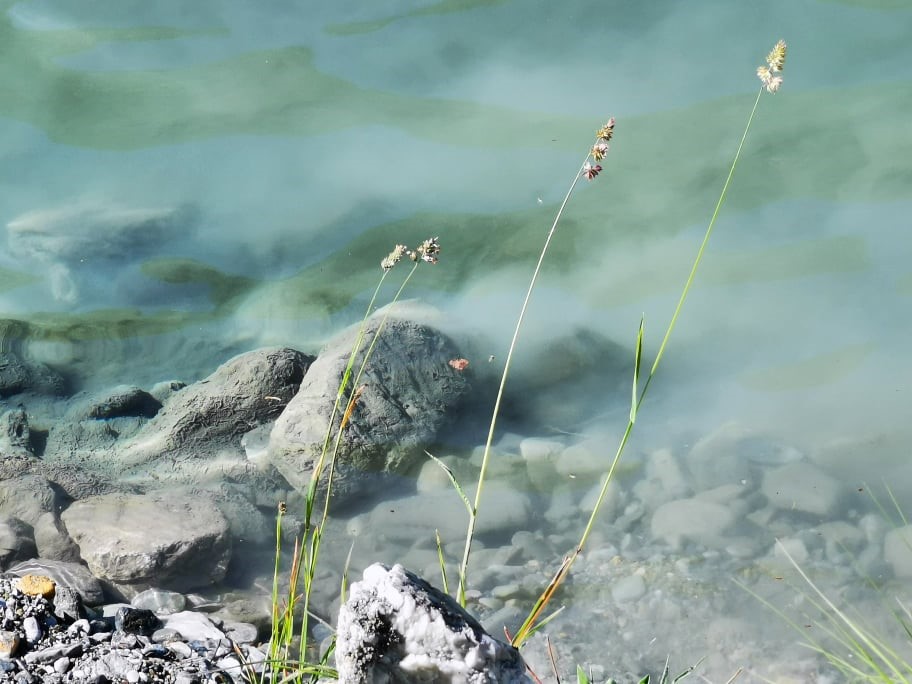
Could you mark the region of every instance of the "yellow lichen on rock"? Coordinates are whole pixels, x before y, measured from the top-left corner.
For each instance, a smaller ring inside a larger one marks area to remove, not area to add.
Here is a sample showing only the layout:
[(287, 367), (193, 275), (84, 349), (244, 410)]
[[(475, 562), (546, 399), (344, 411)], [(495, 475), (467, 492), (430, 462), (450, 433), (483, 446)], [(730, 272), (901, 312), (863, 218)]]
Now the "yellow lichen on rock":
[(51, 599), (55, 595), (56, 584), (51, 578), (43, 575), (29, 574), (22, 576), (19, 580), (19, 589), (26, 594), (36, 596), (41, 596), (47, 599)]

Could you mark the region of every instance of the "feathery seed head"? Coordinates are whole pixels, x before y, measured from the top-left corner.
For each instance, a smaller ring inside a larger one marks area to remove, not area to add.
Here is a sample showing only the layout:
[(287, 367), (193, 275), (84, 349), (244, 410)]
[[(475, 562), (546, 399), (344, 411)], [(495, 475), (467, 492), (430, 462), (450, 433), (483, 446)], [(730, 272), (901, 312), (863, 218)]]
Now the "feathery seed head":
[(413, 251), (406, 252), (412, 261), (417, 261), (420, 259), (428, 263), (434, 264), (438, 263), (438, 256), (440, 252), (439, 237), (434, 237), (426, 240)]
[(609, 143), (601, 141), (594, 144), (590, 152), (595, 161), (600, 161), (604, 158), (607, 153), (609, 149)]
[(588, 180), (592, 180), (602, 171), (602, 167), (598, 164), (594, 165), (590, 164), (587, 160), (584, 165), (582, 173)]
[(613, 135), (615, 124), (615, 118), (611, 117), (603, 127), (598, 130), (596, 134), (600, 142), (608, 143), (611, 139)]
[(770, 93), (774, 93), (778, 91), (783, 81), (782, 77), (774, 74), (780, 73), (784, 67), (787, 49), (787, 45), (783, 40), (779, 40), (767, 57), (767, 65), (758, 67), (757, 70), (757, 75), (765, 89)]
[(783, 40), (779, 40), (767, 57), (767, 62), (772, 72), (779, 72), (783, 70), (787, 51), (787, 45)]
[(392, 250), (388, 256), (381, 261), (381, 268), (385, 271), (391, 270), (401, 259), (407, 252), (407, 247), (404, 245), (396, 245), (396, 247)]

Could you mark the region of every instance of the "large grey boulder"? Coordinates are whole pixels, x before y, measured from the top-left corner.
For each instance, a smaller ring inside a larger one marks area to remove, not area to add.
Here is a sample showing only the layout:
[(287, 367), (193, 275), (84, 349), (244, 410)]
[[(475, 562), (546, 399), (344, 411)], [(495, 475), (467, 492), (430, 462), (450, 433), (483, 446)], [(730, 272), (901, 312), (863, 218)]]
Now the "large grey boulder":
[(161, 408), (162, 404), (151, 394), (136, 386), (128, 385), (119, 385), (105, 390), (88, 393), (82, 393), (72, 398), (65, 417), (68, 420), (105, 420), (120, 417), (141, 417), (152, 418)]
[(182, 389), (171, 397), (166, 404), (128, 443), (118, 447), (118, 461), (126, 466), (136, 466), (154, 461), (164, 454), (174, 459), (209, 457), (230, 445), (241, 455), (240, 438), (254, 427), (274, 420), (296, 393), (313, 360), (310, 356), (289, 348), (265, 348), (236, 356), (222, 365), (208, 377)]
[(37, 554), (31, 527), (20, 519), (12, 517), (0, 516), (0, 569), (6, 569), (11, 563), (33, 557)]
[(225, 576), (231, 552), (228, 521), (213, 502), (202, 495), (189, 496), (166, 492), (142, 495), (112, 494), (94, 497), (73, 503), (60, 515), (69, 533), (79, 547), (82, 558), (95, 576), (110, 583), (127, 596), (152, 586), (180, 591), (203, 587), (219, 581)]
[(58, 495), (53, 486), (47, 479), (38, 474), (30, 472), (26, 472), (7, 479), (0, 479), (0, 514), (19, 518), (32, 527), (44, 513), (54, 511), (60, 502)]
[[(634, 362), (634, 351), (587, 327), (579, 326), (552, 337), (541, 345), (521, 343), (517, 349), (503, 403), (503, 417), (518, 425), (539, 428), (543, 425), (574, 431), (615, 402), (629, 401), (629, 385)], [(495, 376), (491, 380), (491, 393), (499, 385), (502, 363), (496, 358), (492, 363), (476, 364)], [(482, 417), (487, 421), (493, 397)], [(521, 426), (519, 432), (527, 432)]]
[[(460, 356), (452, 340), (433, 327), (390, 316), (375, 345), (359, 388), (349, 387), (345, 399), (360, 390), (358, 399), (344, 432), (333, 484), (334, 502), (343, 504), (377, 486), (377, 476), (410, 471), (428, 458), (423, 452), (458, 410), (469, 388), (467, 373), (454, 368), (448, 362)], [(270, 435), (269, 460), (294, 487), (303, 490), (308, 486), (315, 461), (320, 457), (331, 412), (358, 330), (356, 325), (341, 334), (323, 349), (308, 371), (298, 392), (279, 417)], [(367, 322), (362, 347), (354, 367), (356, 372), (379, 327), (381, 319), (377, 315)], [(334, 427), (338, 427), (346, 406), (344, 401), (335, 418)]]
[(1, 352), (0, 357), (0, 399), (15, 395), (26, 393), (35, 394), (58, 395), (65, 391), (65, 382), (62, 376), (43, 364), (31, 362), (22, 358), (14, 352)]
[(452, 599), (400, 565), (390, 567), (375, 563), (364, 571), (362, 581), (352, 584), (348, 600), (341, 607), (337, 626), (336, 661), (340, 681), (352, 684), (438, 682), (481, 684), (532, 684), (524, 662), (517, 649), (490, 636), (479, 623)]

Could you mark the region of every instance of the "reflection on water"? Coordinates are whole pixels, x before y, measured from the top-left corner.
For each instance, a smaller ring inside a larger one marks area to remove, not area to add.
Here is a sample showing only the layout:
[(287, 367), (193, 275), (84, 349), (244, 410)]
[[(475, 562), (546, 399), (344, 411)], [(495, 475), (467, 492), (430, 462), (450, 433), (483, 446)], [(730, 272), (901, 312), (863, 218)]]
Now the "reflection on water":
[[(529, 371), (554, 340), (582, 327), (630, 350), (641, 313), (647, 314), (647, 353), (654, 353), (717, 195), (756, 87), (753, 68), (780, 35), (790, 41), (789, 72), (782, 93), (764, 99), (705, 263), (629, 448), (630, 466), (567, 595), (571, 608), (557, 627), (572, 658), (643, 671), (671, 654), (682, 666), (705, 656), (713, 679), (749, 660), (802, 663), (811, 656), (777, 650), (793, 633), (728, 581), (778, 572), (772, 538), (785, 535), (838, 591), (857, 581), (825, 523), (844, 523), (863, 536), (858, 552), (878, 548), (870, 501), (843, 496), (826, 509), (826, 521), (763, 506), (763, 482), (786, 451), (811, 460), (847, 492), (885, 477), (899, 494), (912, 493), (912, 475), (902, 459), (908, 380), (909, 212), (912, 186), (908, 28), (912, 6), (901, 0), (780, 3), (762, 8), (664, 2), (607, 8), (581, 0), (556, 5), (530, 0), (394, 3), (347, 12), (325, 3), (197, 3), (176, 13), (169, 4), (102, 2), (77, 8), (59, 1), (5, 2), (0, 13), (0, 180), (6, 247), (0, 254), (0, 344), (57, 368), (79, 389), (204, 377), (232, 354), (272, 343), (311, 351), (361, 313), (390, 246), (439, 234), (445, 251), (440, 266), (416, 277), (409, 291), (445, 311), (444, 329), (475, 341), (483, 356), (502, 359), (525, 282), (565, 187), (599, 124), (617, 114), (617, 136), (599, 183), (581, 187), (568, 211), (529, 314), (519, 364)], [(590, 497), (566, 471), (529, 466), (528, 437), (555, 442), (554, 454), (611, 451), (625, 412), (612, 374), (581, 363), (574, 404), (554, 390), (555, 412), (501, 439), (506, 463), (498, 481), (529, 498), (524, 534), (489, 539), (478, 565), (502, 568), (481, 578), (480, 612), (507, 623), (574, 540)], [(648, 522), (667, 500), (708, 500), (738, 517), (720, 536), (672, 544)], [(745, 467), (727, 494), (697, 475), (693, 451), (732, 423), (769, 445), (765, 463), (750, 461), (738, 439), (711, 452)], [(408, 559), (422, 573), (434, 565), (432, 547), (378, 534), (366, 545), (361, 534), (356, 561)], [(369, 511), (337, 524), (341, 535), (391, 522)], [(758, 591), (778, 605), (788, 607), (798, 591), (757, 583)], [(862, 569), (890, 578), (881, 553)], [(872, 597), (846, 591), (846, 597), (864, 607)]]

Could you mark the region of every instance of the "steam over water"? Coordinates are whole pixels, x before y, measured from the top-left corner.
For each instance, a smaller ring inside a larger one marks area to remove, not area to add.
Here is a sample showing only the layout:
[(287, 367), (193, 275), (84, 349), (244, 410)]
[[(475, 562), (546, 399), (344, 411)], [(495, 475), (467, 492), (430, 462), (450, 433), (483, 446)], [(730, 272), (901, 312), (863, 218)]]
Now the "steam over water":
[[(553, 413), (516, 423), (501, 445), (517, 454), (525, 437), (555, 439), (563, 449), (598, 441), (608, 462), (626, 423), (628, 383), (613, 359), (568, 360), (553, 343), (584, 329), (603, 335), (632, 358), (637, 326), (645, 313), (648, 370), (717, 200), (759, 85), (754, 71), (779, 37), (790, 43), (781, 92), (764, 95), (704, 262), (627, 449), (616, 509), (607, 513), (564, 599), (568, 606), (551, 635), (567, 662), (598, 663), (606, 674), (655, 671), (668, 655), (682, 668), (704, 657), (708, 681), (724, 681), (741, 666), (749, 677), (803, 677), (820, 666), (809, 651), (779, 649), (798, 638), (791, 627), (731, 581), (735, 577), (795, 616), (801, 587), (770, 589), (779, 569), (774, 538), (800, 539), (810, 564), (836, 594), (878, 615), (876, 599), (847, 591), (870, 574), (905, 601), (899, 569), (879, 550), (890, 521), (857, 548), (873, 558), (861, 571), (822, 542), (821, 524), (843, 522), (859, 531), (881, 514), (866, 494), (888, 483), (900, 506), (912, 513), (909, 433), (912, 159), (911, 3), (906, 0), (794, 0), (769, 3), (444, 0), (419, 3), (7, 1), (0, 14), (0, 221), (7, 239), (0, 253), (1, 346), (62, 371), (76, 389), (200, 379), (236, 353), (277, 343), (314, 353), (327, 338), (361, 316), (389, 249), (439, 235), (443, 252), (436, 268), (421, 269), (405, 294), (441, 309), (443, 329), (477, 349), (471, 368), (499, 369), (539, 248), (598, 126), (617, 116), (616, 136), (598, 179), (580, 184), (553, 244), (519, 344), (517, 374), (529, 377), (546, 370), (575, 385), (571, 412), (556, 393)], [(740, 518), (721, 543), (664, 537), (653, 516), (668, 501), (697, 498), (722, 484), (698, 474), (694, 444), (714, 439), (713, 468), (746, 459), (745, 493), (725, 502)], [(504, 589), (537, 573), (545, 580), (585, 525), (584, 492), (555, 479), (554, 491), (529, 493), (542, 534), (541, 566), (520, 577), (478, 579), (482, 592), (501, 589), (488, 614), (511, 621), (531, 597)], [(792, 462), (807, 462), (840, 484), (842, 495), (825, 513), (764, 518), (763, 478)], [(410, 557), (394, 534), (384, 551), (361, 547), (359, 563)], [(664, 449), (683, 473), (681, 486), (670, 483)], [(625, 528), (624, 513), (639, 504), (643, 512)], [(338, 529), (352, 535), (368, 517)]]

